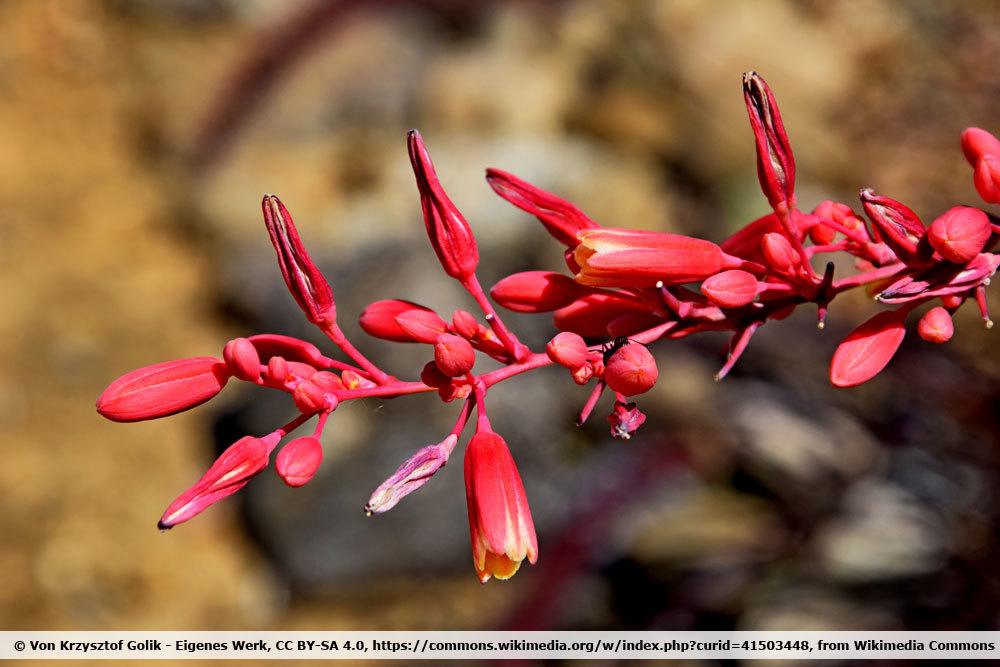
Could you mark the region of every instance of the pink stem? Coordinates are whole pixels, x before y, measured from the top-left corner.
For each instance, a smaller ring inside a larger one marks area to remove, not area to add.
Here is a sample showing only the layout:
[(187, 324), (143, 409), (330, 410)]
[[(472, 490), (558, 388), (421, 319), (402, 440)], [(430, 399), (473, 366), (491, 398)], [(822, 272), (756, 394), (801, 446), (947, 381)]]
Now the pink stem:
[(504, 325), (499, 315), (487, 297), (476, 275), (474, 274), (467, 280), (462, 282), (463, 286), (475, 300), (484, 314), (486, 320), (512, 358), (518, 361), (523, 361), (531, 351), (518, 340), (516, 336)]
[(370, 374), (372, 380), (381, 385), (385, 385), (393, 381), (390, 377), (369, 360), (358, 350), (353, 346), (335, 321), (325, 325), (322, 329), (329, 339), (357, 364)]
[(902, 262), (891, 264), (881, 268), (866, 272), (853, 275), (833, 283), (831, 290), (832, 294), (835, 295), (852, 288), (894, 276), (902, 272), (907, 268)]
[(756, 321), (749, 324), (735, 336), (735, 341), (731, 349), (726, 362), (715, 376), (715, 380), (719, 381), (726, 377), (745, 350), (756, 330), (762, 325), (762, 321)]
[(589, 418), (593, 410), (596, 406), (606, 386), (603, 380), (599, 380), (581, 410), (576, 422), (577, 426), (582, 426)]

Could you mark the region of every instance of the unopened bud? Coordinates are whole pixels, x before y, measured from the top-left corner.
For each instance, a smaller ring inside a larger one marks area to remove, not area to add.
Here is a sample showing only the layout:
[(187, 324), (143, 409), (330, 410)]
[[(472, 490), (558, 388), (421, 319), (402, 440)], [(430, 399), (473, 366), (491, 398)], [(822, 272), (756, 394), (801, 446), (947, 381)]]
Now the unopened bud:
[(654, 358), (645, 346), (637, 343), (629, 343), (618, 350), (607, 360), (604, 372), (604, 380), (612, 390), (626, 396), (631, 396), (641, 394), (652, 388), (658, 379), (658, 369)]
[(370, 388), (376, 386), (376, 383), (363, 377), (357, 373), (351, 370), (344, 370), (341, 374), (341, 380), (345, 388), (351, 390), (362, 388)]
[(444, 374), (450, 377), (458, 377), (463, 376), (471, 370), (475, 362), (475, 352), (470, 343), (465, 338), (452, 334), (440, 334), (434, 344), (434, 351), (435, 363)]
[(508, 309), (516, 312), (531, 313), (550, 312), (567, 305), (587, 291), (568, 276), (550, 271), (528, 271), (513, 274), (501, 280), (491, 290), (491, 295), (496, 302)]
[(433, 344), (439, 335), (447, 332), (447, 325), (435, 312), (416, 310), (411, 310), (401, 314), (395, 318), (396, 322), (400, 329), (408, 336), (410, 341), (428, 344)]
[(728, 270), (712, 276), (704, 281), (701, 286), (701, 292), (713, 303), (723, 308), (738, 308), (749, 304), (756, 298), (758, 291), (758, 281), (753, 274), (740, 270)]
[(771, 205), (776, 208), (782, 204), (794, 202), (795, 168), (794, 158), (775, 98), (766, 82), (756, 72), (747, 72), (743, 78), (744, 98), (756, 144), (758, 175), (762, 190)]
[(464, 338), (471, 340), (477, 338), (480, 329), (480, 325), (476, 317), (467, 311), (459, 309), (454, 312), (452, 320), (452, 325), (456, 333)]
[(586, 364), (590, 353), (583, 338), (576, 333), (565, 331), (554, 336), (546, 345), (546, 352), (549, 358), (554, 362), (572, 370), (578, 369)]
[(930, 245), (946, 260), (960, 264), (965, 264), (977, 256), (983, 249), (992, 232), (988, 216), (982, 211), (973, 207), (959, 206), (949, 210), (935, 220), (928, 229), (927, 236)]
[(771, 232), (763, 235), (761, 239), (761, 248), (764, 259), (768, 266), (781, 274), (790, 274), (794, 273), (798, 256), (788, 240), (782, 233)]
[(299, 383), (294, 390), (292, 396), (297, 408), (304, 414), (308, 414), (318, 412), (326, 408), (328, 403), (327, 398), (327, 394), (320, 387), (308, 380)]
[(257, 349), (247, 338), (237, 338), (228, 342), (224, 348), (223, 355), (227, 365), (234, 376), (241, 380), (255, 383), (260, 377), (260, 359)]
[(1000, 203), (1000, 155), (990, 155), (981, 156), (974, 167), (973, 181), (977, 191), (985, 202), (992, 203)]
[(278, 474), (285, 484), (293, 488), (302, 486), (311, 480), (322, 463), (323, 455), (322, 445), (318, 438), (310, 435), (293, 440), (285, 445), (278, 453), (275, 459), (275, 467)]
[(288, 363), (282, 356), (272, 356), (268, 362), (268, 375), (271, 380), (278, 383), (284, 383), (288, 377)]
[(308, 380), (319, 387), (325, 392), (330, 392), (341, 391), (345, 389), (345, 385), (340, 377), (334, 373), (327, 371), (318, 371)]
[(120, 377), (107, 387), (97, 401), (97, 411), (109, 420), (121, 422), (131, 422), (158, 418), (174, 414), (200, 405), (220, 392), (230, 378), (230, 370), (223, 361), (214, 357), (196, 357), (165, 362), (137, 369)]
[(413, 312), (423, 313), (425, 317), (435, 319), (444, 330), (445, 324), (432, 310), (418, 304), (403, 300), (395, 299), (375, 301), (364, 309), (359, 318), (359, 324), (364, 331), (373, 337), (396, 342), (416, 342), (414, 338), (409, 334), (397, 323), (396, 318), (406, 313)]
[(927, 341), (935, 343), (944, 343), (951, 339), (954, 333), (954, 324), (950, 313), (944, 307), (935, 307), (925, 313), (921, 318), (918, 324), (918, 333), (921, 338)]

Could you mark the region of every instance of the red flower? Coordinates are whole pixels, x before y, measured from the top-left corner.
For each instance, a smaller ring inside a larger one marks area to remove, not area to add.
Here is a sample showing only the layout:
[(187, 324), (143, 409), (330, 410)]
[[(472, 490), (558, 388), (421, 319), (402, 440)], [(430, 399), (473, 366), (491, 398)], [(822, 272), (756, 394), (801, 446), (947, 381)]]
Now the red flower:
[(580, 235), (581, 242), (573, 253), (580, 270), (576, 277), (577, 283), (592, 286), (627, 287), (653, 287), (660, 283), (671, 285), (700, 281), (726, 269), (742, 268), (748, 263), (741, 259), (727, 254), (716, 244), (706, 240), (670, 233), (613, 228), (586, 231)]
[(508, 579), (516, 573), (526, 556), (531, 564), (536, 563), (538, 548), (534, 527), (520, 475), (505, 441), (497, 433), (480, 431), (476, 433), (467, 446), (465, 458), (465, 482), (474, 566), (481, 582), (485, 583), (492, 576), (498, 579)]

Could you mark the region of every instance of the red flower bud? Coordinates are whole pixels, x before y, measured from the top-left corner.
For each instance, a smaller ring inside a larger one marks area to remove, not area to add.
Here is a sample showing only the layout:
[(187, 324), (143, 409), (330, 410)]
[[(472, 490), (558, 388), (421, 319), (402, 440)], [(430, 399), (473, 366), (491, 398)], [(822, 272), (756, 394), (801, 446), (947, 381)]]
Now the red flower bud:
[(658, 369), (654, 358), (645, 346), (637, 343), (631, 343), (624, 346), (611, 355), (606, 364), (604, 374), (604, 380), (613, 391), (628, 396), (638, 395), (644, 393), (653, 387), (658, 378)]
[(492, 432), (477, 432), (467, 445), (464, 468), (471, 543), (475, 570), (481, 582), (485, 583), (492, 575), (498, 579), (507, 579), (514, 575), (525, 557), (533, 564), (537, 559), (537, 539), (522, 481), (508, 447), (502, 437)]
[(747, 264), (744, 260), (724, 253), (718, 245), (706, 240), (681, 235), (659, 232), (609, 228), (584, 232), (574, 254), (575, 260), (581, 268), (575, 279), (579, 284), (592, 286), (627, 287), (654, 287), (660, 282), (669, 285), (700, 281), (725, 269), (742, 268)]
[(830, 376), (832, 384), (839, 387), (851, 387), (859, 385), (874, 377), (885, 368), (900, 346), (905, 336), (904, 321), (907, 313), (905, 309), (878, 313), (851, 332), (838, 347), (831, 361)]
[(447, 324), (435, 313), (431, 311), (415, 310), (409, 310), (396, 317), (396, 322), (400, 330), (408, 336), (410, 341), (428, 344), (433, 344), (441, 333), (447, 333)]
[(975, 166), (979, 159), (984, 155), (995, 155), (1000, 156), (1000, 139), (999, 139), (987, 131), (979, 128), (970, 127), (963, 131), (961, 138), (961, 146), (964, 154), (970, 165)]
[(571, 248), (577, 247), (579, 233), (586, 230), (600, 228), (599, 224), (593, 221), (574, 205), (567, 201), (549, 193), (511, 174), (498, 169), (487, 169), (487, 180), (489, 184), (498, 195), (519, 208), (535, 216), (555, 239)]
[(761, 240), (762, 254), (767, 265), (778, 273), (788, 275), (794, 273), (797, 262), (798, 256), (791, 244), (783, 234), (775, 232), (764, 234)]
[(988, 203), (1000, 203), (1000, 155), (989, 154), (981, 157), (975, 165), (973, 174), (975, 187), (983, 200)]
[(957, 294), (951, 294), (940, 297), (943, 307), (953, 310), (959, 308), (965, 300), (965, 296)]
[(435, 362), (440, 370), (449, 377), (458, 377), (463, 376), (471, 370), (475, 362), (475, 351), (467, 340), (457, 335), (444, 333), (438, 336), (434, 345), (434, 352)]
[(982, 211), (973, 207), (958, 206), (949, 210), (935, 220), (928, 229), (927, 236), (930, 245), (946, 260), (960, 264), (965, 264), (977, 256), (983, 249), (992, 232), (988, 216)]
[(214, 357), (197, 357), (164, 362), (137, 369), (120, 377), (108, 386), (98, 399), (96, 406), (99, 413), (109, 420), (120, 422), (131, 422), (158, 418), (174, 414), (200, 405), (220, 392), (228, 380), (231, 373), (223, 361)]
[(224, 348), (223, 355), (227, 365), (234, 376), (241, 380), (255, 382), (260, 378), (260, 358), (257, 350), (250, 340), (244, 338), (237, 338), (228, 342)]
[(701, 292), (713, 303), (724, 308), (736, 308), (744, 306), (750, 303), (756, 298), (758, 291), (758, 281), (753, 274), (740, 270), (728, 270), (712, 276), (704, 281), (701, 286)]
[(420, 196), (426, 228), (432, 245), (446, 273), (457, 280), (465, 281), (473, 276), (479, 261), (478, 251), (473, 233), (467, 221), (445, 192), (439, 181), (428, 153), (419, 132), (412, 130), (408, 134), (408, 149)]
[(456, 333), (465, 338), (471, 340), (475, 339), (479, 336), (480, 325), (476, 317), (467, 311), (459, 309), (454, 312), (452, 320), (452, 325)]
[(321, 411), (327, 408), (330, 400), (336, 400), (332, 395), (328, 397), (327, 393), (317, 385), (308, 380), (304, 380), (299, 383), (294, 390), (292, 396), (297, 408), (303, 413), (307, 414)]
[(359, 318), (359, 324), (364, 331), (373, 337), (396, 342), (415, 342), (414, 338), (403, 329), (395, 319), (401, 315), (412, 312), (425, 313), (427, 318), (434, 320), (435, 326), (439, 326), (441, 331), (446, 329), (445, 322), (430, 309), (412, 302), (396, 299), (375, 301), (364, 309)]
[(528, 271), (513, 274), (499, 281), (491, 290), (491, 295), (499, 304), (512, 311), (526, 313), (550, 312), (567, 305), (587, 291), (569, 277), (558, 273), (546, 271)]
[(268, 362), (268, 375), (271, 380), (278, 383), (284, 383), (289, 377), (288, 363), (282, 356), (272, 356)]
[(444, 374), (437, 365), (435, 361), (430, 361), (423, 368), (420, 375), (421, 381), (428, 386), (440, 389), (452, 386), (452, 378)]
[(322, 463), (323, 455), (322, 445), (318, 438), (311, 436), (305, 436), (293, 440), (282, 447), (275, 459), (275, 467), (278, 474), (285, 484), (294, 488), (303, 486), (311, 480)]
[(909, 264), (920, 263), (920, 258), (917, 251), (917, 244), (923, 237), (926, 231), (918, 216), (909, 208), (903, 204), (888, 197), (877, 195), (870, 189), (865, 189), (859, 194), (866, 213), (873, 223), (876, 240), (887, 244), (900, 260)]
[(786, 132), (773, 94), (763, 78), (753, 71), (745, 73), (743, 79), (744, 97), (756, 145), (758, 175), (762, 190), (772, 206), (777, 207), (783, 203), (790, 203), (794, 201), (795, 168), (794, 158)]
[(196, 484), (183, 493), (170, 504), (159, 521), (158, 526), (162, 529), (168, 529), (192, 518), (213, 504), (233, 494), (245, 486), (249, 480), (267, 466), (270, 453), (280, 439), (279, 433), (273, 433), (263, 438), (247, 436), (240, 439), (225, 450)]
[(336, 318), (335, 302), (332, 290), (325, 277), (315, 265), (301, 241), (291, 216), (280, 200), (274, 195), (264, 195), (262, 206), (266, 226), (277, 255), (279, 266), (284, 280), (289, 290), (310, 321), (316, 324), (333, 323)]
[(590, 353), (583, 338), (576, 333), (565, 331), (553, 337), (546, 346), (546, 353), (552, 361), (571, 370), (577, 369), (585, 365)]
[(950, 313), (944, 307), (934, 307), (923, 315), (919, 321), (918, 326), (918, 333), (921, 338), (927, 341), (935, 343), (944, 343), (951, 339), (954, 333), (954, 324)]

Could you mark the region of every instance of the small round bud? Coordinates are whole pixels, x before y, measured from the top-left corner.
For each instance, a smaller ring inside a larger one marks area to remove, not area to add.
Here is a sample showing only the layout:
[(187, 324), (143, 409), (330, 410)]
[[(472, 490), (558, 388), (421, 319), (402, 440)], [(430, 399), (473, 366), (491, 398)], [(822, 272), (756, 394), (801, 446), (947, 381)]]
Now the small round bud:
[(954, 327), (951, 315), (944, 307), (935, 307), (925, 313), (921, 318), (918, 324), (918, 333), (924, 340), (935, 343), (944, 343), (952, 338), (954, 331)]
[(357, 373), (351, 370), (344, 370), (341, 374), (341, 380), (345, 388), (351, 390), (361, 388), (368, 388), (376, 386), (374, 382), (363, 377)]
[(656, 383), (658, 376), (658, 370), (654, 357), (644, 345), (634, 343), (626, 345), (614, 353), (607, 362), (604, 372), (604, 380), (612, 390), (627, 396), (632, 396), (646, 392)]
[(963, 206), (957, 206), (949, 210), (935, 220), (928, 229), (927, 238), (932, 247), (946, 260), (960, 264), (965, 264), (977, 256), (983, 249), (992, 232), (988, 216), (979, 209)]
[(326, 392), (340, 391), (346, 388), (340, 377), (334, 373), (327, 371), (318, 371), (309, 380)]
[(701, 292), (714, 304), (723, 308), (738, 308), (753, 302), (757, 295), (758, 282), (754, 274), (741, 270), (727, 270), (710, 277), (701, 284)]
[(475, 352), (468, 340), (453, 334), (440, 334), (435, 341), (434, 348), (435, 363), (444, 374), (450, 377), (459, 377), (468, 373), (475, 364)]
[(239, 379), (250, 382), (256, 382), (260, 377), (260, 367), (261, 363), (259, 355), (253, 343), (245, 338), (237, 338), (228, 342), (224, 348), (223, 357), (232, 374)]
[(586, 343), (580, 335), (572, 332), (561, 332), (552, 338), (546, 346), (546, 352), (549, 358), (554, 362), (572, 370), (580, 368), (586, 364), (589, 353)]
[(966, 297), (959, 294), (951, 294), (940, 297), (940, 299), (943, 306), (948, 309), (953, 310), (959, 308), (964, 302)]
[(295, 439), (285, 445), (278, 453), (275, 460), (276, 471), (285, 484), (293, 488), (302, 486), (311, 480), (322, 463), (323, 451), (320, 441), (315, 436), (307, 436)]
[(451, 378), (447, 376), (440, 370), (435, 361), (430, 361), (423, 368), (420, 375), (421, 381), (428, 386), (440, 389), (451, 386), (452, 382)]

